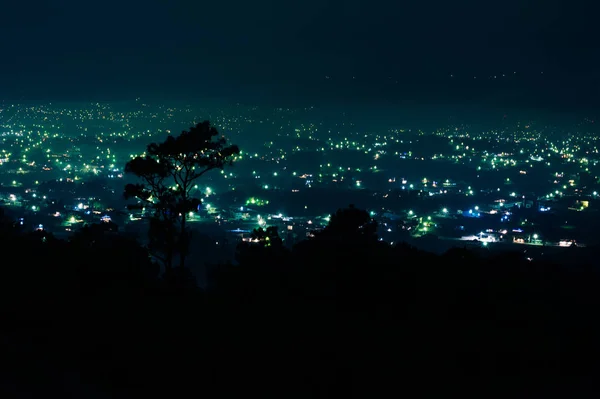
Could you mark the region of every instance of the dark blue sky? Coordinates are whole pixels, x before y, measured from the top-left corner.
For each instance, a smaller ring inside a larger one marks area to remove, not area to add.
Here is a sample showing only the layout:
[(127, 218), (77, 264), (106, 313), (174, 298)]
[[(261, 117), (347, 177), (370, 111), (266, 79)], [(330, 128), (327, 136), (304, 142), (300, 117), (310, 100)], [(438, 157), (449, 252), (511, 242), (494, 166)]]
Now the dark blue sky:
[[(519, 103), (525, 97), (531, 96), (557, 103), (589, 105), (597, 101), (600, 57), (596, 38), (600, 36), (593, 19), (599, 9), (592, 0), (583, 2), (555, 0), (453, 1), (304, 0), (287, 2), (271, 0), (210, 2), (170, 0), (80, 2), (72, 0), (24, 1), (0, 5), (0, 89), (2, 98), (52, 99), (127, 98), (143, 95), (155, 97), (201, 97), (205, 94), (236, 98), (267, 98), (271, 101), (285, 98), (404, 101), (437, 102), (497, 100)], [(507, 75), (502, 81), (489, 77)]]

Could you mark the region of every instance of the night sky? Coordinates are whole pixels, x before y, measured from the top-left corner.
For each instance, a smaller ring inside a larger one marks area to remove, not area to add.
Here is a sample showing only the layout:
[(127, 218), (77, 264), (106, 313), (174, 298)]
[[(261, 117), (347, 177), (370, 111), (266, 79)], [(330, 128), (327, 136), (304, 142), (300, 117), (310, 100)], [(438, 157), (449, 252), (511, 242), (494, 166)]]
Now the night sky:
[(147, 0), (84, 2), (71, 0), (25, 1), (3, 2), (0, 11), (0, 97), (4, 99), (49, 100), (127, 99), (138, 96), (177, 99), (217, 96), (231, 100), (246, 99), (274, 103), (294, 100), (311, 102), (436, 103), (481, 102), (519, 107), (527, 106), (591, 108), (599, 104), (600, 58), (598, 40), (600, 34), (594, 20), (600, 7), (591, 0), (583, 2), (550, 0), (458, 1), (432, 0), (409, 1), (315, 0), (291, 1), (214, 1)]

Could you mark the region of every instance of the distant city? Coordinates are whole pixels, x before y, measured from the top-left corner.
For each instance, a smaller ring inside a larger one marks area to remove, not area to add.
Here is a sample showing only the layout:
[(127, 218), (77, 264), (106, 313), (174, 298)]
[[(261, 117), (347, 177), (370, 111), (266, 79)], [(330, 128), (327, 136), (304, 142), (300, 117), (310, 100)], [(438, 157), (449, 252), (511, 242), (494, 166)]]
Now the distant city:
[[(195, 189), (195, 195), (203, 200), (203, 211), (190, 216), (190, 221), (200, 233), (215, 262), (230, 258), (239, 240), (249, 240), (251, 231), (258, 227), (276, 226), (285, 244), (291, 246), (326, 225), (332, 212), (350, 203), (367, 210), (379, 223), (380, 239), (390, 243), (407, 242), (436, 251), (457, 245), (536, 248), (600, 245), (600, 235), (588, 219), (599, 211), (599, 139), (589, 131), (596, 121), (585, 118), (570, 127), (558, 127), (531, 120), (500, 120), (495, 127), (486, 128), (448, 122), (435, 128), (404, 127), (402, 119), (387, 124), (377, 123), (371, 128), (359, 127), (340, 111), (339, 118), (329, 113), (325, 119), (317, 108), (272, 108), (241, 106), (210, 108), (148, 104), (140, 99), (127, 103), (43, 104), (3, 104), (0, 108), (0, 201), (17, 222), (30, 230), (42, 229), (64, 238), (86, 224), (114, 221), (123, 232), (145, 240), (146, 211), (129, 211), (122, 193), (128, 179), (123, 170), (127, 161), (142, 153), (148, 143), (161, 141), (202, 120), (210, 120), (229, 140), (242, 148), (233, 168), (208, 174)], [(531, 260), (537, 252), (524, 250)]]

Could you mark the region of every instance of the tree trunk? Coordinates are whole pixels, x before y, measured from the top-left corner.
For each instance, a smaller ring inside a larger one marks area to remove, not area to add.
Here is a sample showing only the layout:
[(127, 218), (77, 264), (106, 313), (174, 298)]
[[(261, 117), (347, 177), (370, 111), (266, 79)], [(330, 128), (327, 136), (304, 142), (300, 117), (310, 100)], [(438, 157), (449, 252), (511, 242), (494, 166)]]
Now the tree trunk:
[(173, 255), (173, 251), (169, 249), (168, 249), (166, 254), (166, 258), (165, 267), (166, 271), (172, 269)]
[(181, 223), (180, 240), (180, 267), (183, 268), (185, 267), (185, 259), (187, 255), (187, 238), (185, 229), (186, 227), (186, 216), (184, 212), (182, 215)]

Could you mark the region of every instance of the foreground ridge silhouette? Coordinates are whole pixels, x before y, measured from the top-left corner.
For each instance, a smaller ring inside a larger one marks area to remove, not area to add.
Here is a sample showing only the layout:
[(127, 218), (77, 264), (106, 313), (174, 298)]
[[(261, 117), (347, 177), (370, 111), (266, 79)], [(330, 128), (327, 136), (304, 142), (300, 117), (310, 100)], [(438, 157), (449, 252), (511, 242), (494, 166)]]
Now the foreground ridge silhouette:
[(220, 397), (251, 394), (266, 397), (377, 397), (418, 391), (420, 396), (453, 392), (472, 392), (489, 396), (590, 392), (597, 370), (599, 276), (595, 265), (578, 267), (526, 261), (518, 252), (491, 256), (457, 247), (440, 256), (424, 252), (405, 244), (391, 246), (378, 240), (376, 225), (365, 211), (352, 207), (336, 211), (325, 230), (287, 250), (281, 243), (274, 228), (255, 232), (255, 243), (239, 243), (236, 263), (216, 266), (209, 289), (200, 291), (186, 268), (162, 274), (145, 248), (118, 233), (117, 225), (92, 225), (82, 229), (68, 241), (59, 240), (44, 232), (25, 233), (5, 215), (0, 224), (0, 244), (5, 255), (0, 283), (3, 357), (2, 367), (7, 373), (0, 385), (5, 392), (32, 392), (33, 397), (51, 394), (87, 397), (127, 397), (156, 394), (179, 398), (194, 393)]

